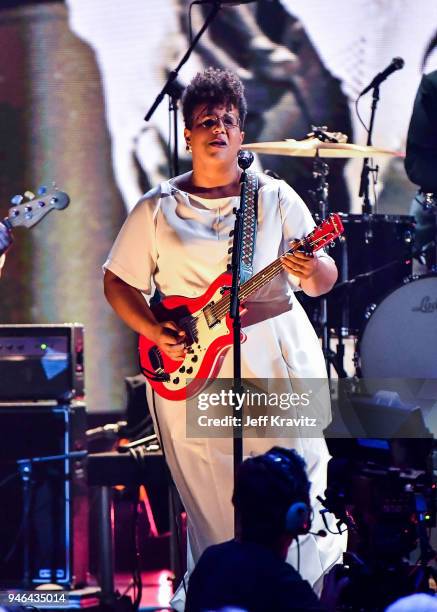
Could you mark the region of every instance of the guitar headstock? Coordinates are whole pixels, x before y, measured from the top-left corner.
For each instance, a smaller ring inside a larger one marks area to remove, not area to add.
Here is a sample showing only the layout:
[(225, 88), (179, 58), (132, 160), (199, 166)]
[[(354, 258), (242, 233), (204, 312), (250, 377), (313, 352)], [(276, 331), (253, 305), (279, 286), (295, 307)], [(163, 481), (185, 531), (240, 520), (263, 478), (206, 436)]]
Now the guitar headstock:
[(38, 191), (39, 195), (35, 196), (32, 192), (26, 191), (23, 196), (14, 196), (11, 201), (14, 205), (8, 210), (8, 215), (3, 222), (10, 229), (14, 227), (21, 226), (29, 228), (37, 224), (47, 214), (54, 209), (62, 210), (67, 207), (70, 202), (69, 195), (55, 188), (49, 191), (44, 187), (40, 187)]
[(337, 213), (332, 213), (323, 221), (310, 233), (305, 241), (312, 251), (314, 252), (322, 248), (333, 241), (345, 231), (340, 217)]

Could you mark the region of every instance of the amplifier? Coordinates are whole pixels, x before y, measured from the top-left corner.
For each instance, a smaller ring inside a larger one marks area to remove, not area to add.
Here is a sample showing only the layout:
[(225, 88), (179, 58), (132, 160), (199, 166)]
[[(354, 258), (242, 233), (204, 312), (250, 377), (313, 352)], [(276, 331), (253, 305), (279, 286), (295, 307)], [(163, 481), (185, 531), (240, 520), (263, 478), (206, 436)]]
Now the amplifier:
[[(36, 403), (0, 403), (0, 445), (2, 458), (0, 462), (0, 514), (0, 588), (12, 587), (29, 588), (32, 584), (57, 583), (67, 589), (86, 584), (89, 566), (88, 543), (88, 526), (89, 509), (85, 457), (34, 463), (31, 471), (30, 492), (26, 495), (24, 482), (20, 476), (17, 460), (63, 455), (73, 451), (86, 450), (86, 416), (85, 405), (79, 401), (64, 405), (43, 401)], [(28, 581), (25, 580), (25, 555), (27, 559)]]
[(76, 323), (71, 324), (50, 324), (42, 325), (34, 324), (0, 325), (0, 401), (45, 400), (68, 401), (74, 398), (84, 398), (84, 334), (83, 325)]

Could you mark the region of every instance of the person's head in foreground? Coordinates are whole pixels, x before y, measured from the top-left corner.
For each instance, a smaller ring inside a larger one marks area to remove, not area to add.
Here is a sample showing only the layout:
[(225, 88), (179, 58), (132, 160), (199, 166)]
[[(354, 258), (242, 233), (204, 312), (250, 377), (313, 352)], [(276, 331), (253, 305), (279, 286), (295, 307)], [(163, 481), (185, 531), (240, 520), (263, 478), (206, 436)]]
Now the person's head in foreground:
[(310, 484), (306, 474), (304, 460), (293, 450), (275, 447), (264, 454), (246, 459), (240, 466), (232, 500), (236, 509), (238, 529), (237, 539), (243, 542), (255, 542), (271, 548), (285, 557), (291, 541), (300, 535), (307, 533), (311, 527)]

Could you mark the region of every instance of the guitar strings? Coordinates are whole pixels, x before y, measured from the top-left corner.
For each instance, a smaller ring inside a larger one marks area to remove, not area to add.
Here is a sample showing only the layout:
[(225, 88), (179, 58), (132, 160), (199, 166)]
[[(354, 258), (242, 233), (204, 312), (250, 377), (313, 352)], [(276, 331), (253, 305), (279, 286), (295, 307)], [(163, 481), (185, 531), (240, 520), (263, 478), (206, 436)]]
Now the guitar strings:
[[(240, 299), (244, 299), (259, 288), (266, 284), (275, 277), (278, 273), (282, 271), (282, 266), (279, 259), (273, 262), (263, 270), (259, 272), (251, 279), (240, 288)], [(220, 319), (225, 315), (229, 308), (230, 302), (230, 298), (228, 294), (218, 302), (212, 306), (211, 311), (213, 315), (216, 319)], [(291, 249), (287, 251), (284, 254), (292, 253), (305, 244), (305, 239), (302, 239)], [(310, 241), (309, 246), (314, 245)]]
[[(240, 299), (244, 299), (250, 295), (250, 294), (269, 282), (282, 271), (282, 266), (279, 259), (273, 262), (263, 270), (259, 272), (242, 286), (240, 290)], [(211, 307), (211, 311), (214, 317), (219, 320), (226, 314), (229, 309), (230, 303), (230, 296), (228, 294)], [(288, 250), (283, 254), (288, 254), (293, 253), (302, 246), (307, 245), (311, 248), (321, 240), (320, 236), (315, 239), (309, 241), (308, 238), (301, 239), (293, 248)], [(324, 237), (326, 238), (326, 233)]]

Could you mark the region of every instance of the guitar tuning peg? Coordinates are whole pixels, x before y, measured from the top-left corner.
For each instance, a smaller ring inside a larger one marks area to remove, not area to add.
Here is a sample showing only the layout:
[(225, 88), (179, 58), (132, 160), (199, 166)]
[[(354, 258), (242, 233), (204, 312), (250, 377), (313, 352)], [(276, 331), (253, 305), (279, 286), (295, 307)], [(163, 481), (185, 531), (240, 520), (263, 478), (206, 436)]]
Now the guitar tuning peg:
[(47, 187), (44, 185), (42, 185), (38, 188), (37, 193), (39, 195), (45, 195), (47, 191)]
[(23, 200), (23, 196), (19, 194), (13, 196), (10, 201), (12, 205), (19, 205)]
[(24, 198), (25, 197), (30, 201), (34, 199), (35, 198), (35, 194), (34, 193), (30, 191), (26, 191), (24, 194)]

